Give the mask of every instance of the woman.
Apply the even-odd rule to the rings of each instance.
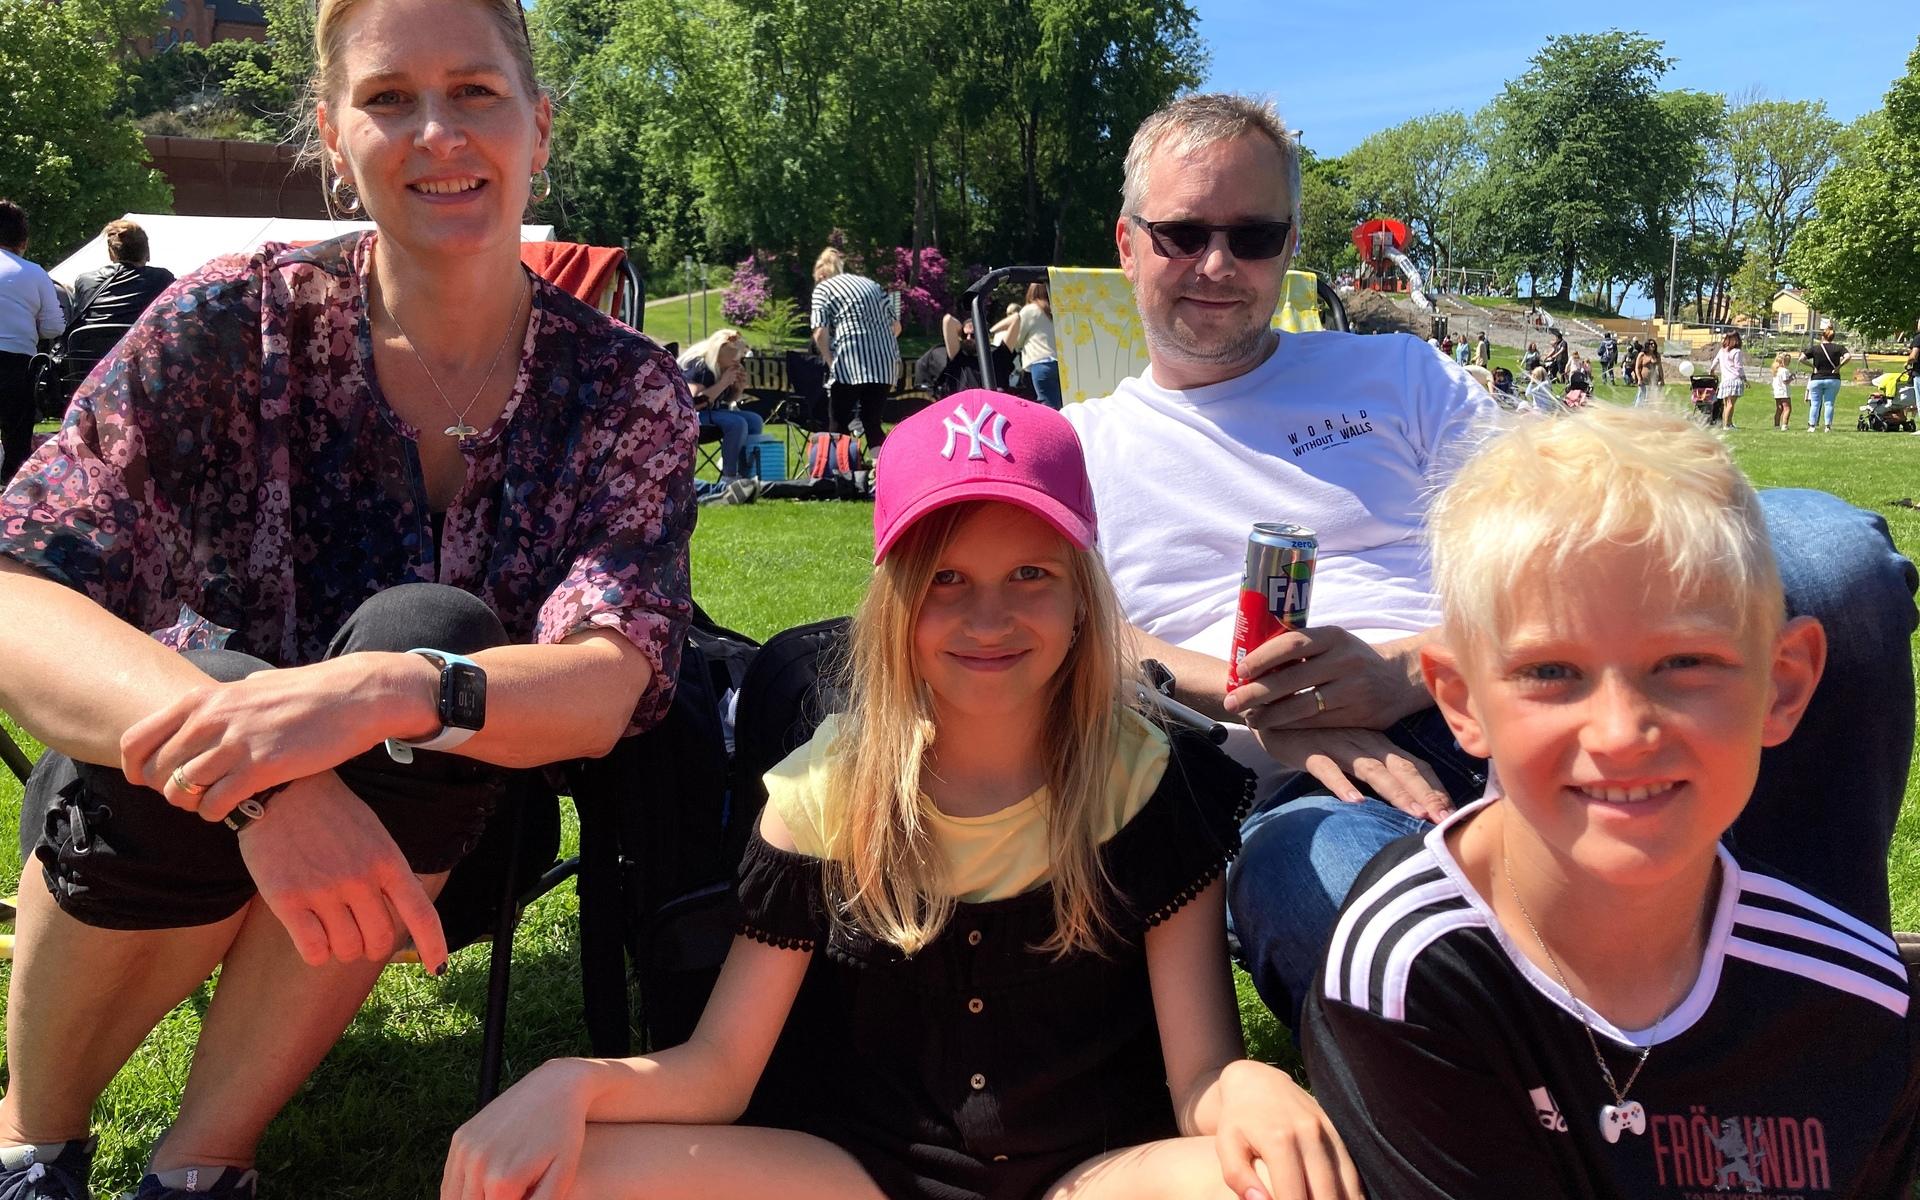
[[[678,359],[698,411],[701,431],[717,430],[722,442],[721,485],[756,474],[746,464],[746,445],[763,432],[764,422],[760,415],[749,410],[726,407],[739,399],[744,389],[744,370],[740,362],[746,346],[738,330],[725,327],[687,349]]]
[[[813,273],[815,283],[810,306],[811,340],[829,372],[829,422],[831,430],[866,437],[869,448],[877,451],[883,440],[882,409],[901,368],[897,338],[901,329],[896,299],[870,279],[846,272],[844,253],[828,246],[817,257]]]
[[[1734,428],[1735,405],[1745,386],[1744,357],[1741,338],[1738,332],[1730,330],[1723,335],[1721,348],[1716,352],[1709,369],[1718,379],[1716,395],[1721,407],[1721,418],[1726,428]]]
[[[1028,285],[1024,305],[1014,317],[1007,336],[1007,344],[1019,350],[1019,367],[1028,373],[1039,401],[1056,410],[1062,408],[1063,400],[1059,378],[1053,319],[1047,283],[1037,281]]]
[[[1637,387],[1634,407],[1643,407],[1658,399],[1660,386],[1664,385],[1664,367],[1657,349],[1657,343],[1649,338],[1641,347],[1634,361],[1633,372]]]
[[[1530,377],[1533,370],[1541,365],[1542,361],[1541,355],[1535,342],[1529,340],[1521,363],[1522,373]]]
[[[335,203],[377,227],[298,250],[280,246],[217,260],[170,288],[76,394],[65,425],[0,499],[0,705],[51,748],[29,786],[22,819],[41,867],[22,876],[15,969],[8,1003],[11,1086],[0,1104],[0,1195],[85,1196],[90,1105],[157,1020],[222,966],[177,1119],[150,1161],[136,1200],[250,1199],[257,1139],[354,1015],[395,946],[409,939],[436,974],[448,953],[430,898],[473,843],[514,768],[603,754],[663,713],[688,617],[687,547],[696,423],[681,376],[663,350],[522,269],[518,225],[547,158],[551,108],[536,86],[523,19],[514,0],[323,0],[316,15],[313,108]]]

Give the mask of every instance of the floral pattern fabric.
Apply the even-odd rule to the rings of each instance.
[[[77,392],[61,428],[0,495],[0,552],[82,593],[176,649],[232,645],[282,667],[318,662],[337,628],[368,596],[397,584],[424,581],[455,585],[487,602],[517,642],[554,643],[588,627],[617,630],[641,650],[654,670],[628,731],[647,728],[666,710],[691,609],[687,545],[694,522],[695,411],[677,366],[660,346],[538,278],[514,389],[498,421],[462,445],[468,476],[436,535],[413,429],[389,407],[374,372],[364,288],[375,234],[365,232],[300,249],[270,244],[255,255],[220,258],[169,288]]]

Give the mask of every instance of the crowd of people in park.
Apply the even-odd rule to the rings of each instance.
[[[810,316],[835,418],[877,452],[872,578],[851,624],[842,703],[774,770],[737,873],[739,932],[691,1039],[629,1059],[559,1058],[533,1068],[451,1136],[442,1200],[778,1195],[886,1200],[1687,1197],[1719,1192],[1901,1196],[1920,1168],[1920,1015],[1892,918],[1887,861],[1914,744],[1915,573],[1878,516],[1816,491],[1753,488],[1716,435],[1657,403],[1511,420],[1473,371],[1492,373],[1485,330],[1436,355],[1416,337],[1281,332],[1271,326],[1300,230],[1299,143],[1265,101],[1195,93],[1150,114],[1130,139],[1114,243],[1144,328],[1149,366],[1108,394],[1060,408],[1049,296],[1030,288],[1002,338],[1038,399],[983,378],[956,317],[938,375],[962,386],[884,433],[878,405],[898,371],[898,313],[883,290],[822,252]],[[406,944],[436,976],[455,941],[434,902],[508,795],[552,794],[542,766],[608,755],[662,719],[694,609],[687,564],[701,426],[718,431],[724,471],[741,471],[740,337],[727,329],[674,357],[520,265],[519,220],[549,161],[552,116],[515,0],[321,0],[314,28],[313,112],[329,190],[373,229],[214,261],[168,286],[76,393],[63,424],[0,491],[0,706],[47,747],[28,784],[0,1131],[0,1197],[84,1200],[92,1173],[94,1102],[163,1016],[219,968],[174,1122],[154,1147],[134,1200],[252,1200],[259,1143]],[[1249,527],[1277,519],[1312,532],[1308,617],[1262,641],[1235,640],[1245,609]],[[1303,1050],[1310,1088],[1245,1052],[1231,956]],[[1591,390],[1593,368],[1556,333],[1529,380]],[[1658,387],[1656,346],[1599,354],[1601,370]],[[1172,699],[1225,740],[1172,719],[1141,687],[1148,660]],[[673,801],[614,771],[614,803]],[[4,268],[37,286],[3,220]]]

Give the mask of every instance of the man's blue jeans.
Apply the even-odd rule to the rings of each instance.
[[[1910,640],[1917,623],[1915,566],[1895,552],[1882,517],[1816,491],[1777,489],[1760,494],[1791,614],[1816,616],[1827,629],[1828,656],[1822,680],[1795,734],[1784,744],[1764,751],[1754,797],[1726,837],[1729,844],[1879,928],[1890,921],[1886,863],[1914,743],[1914,685]],[[1360,869],[1389,842],[1433,827],[1374,798],[1347,805],[1308,781],[1282,791],[1248,817],[1242,828],[1244,847],[1228,875],[1229,916],[1243,958],[1264,1001],[1294,1026],[1338,911]],[[1389,731],[1395,741],[1432,763],[1457,805],[1478,798],[1477,776],[1457,746],[1435,747],[1445,727],[1431,708]]]
[[[1832,427],[1834,404],[1841,383],[1840,379],[1810,379],[1807,388],[1808,412],[1808,427],[1810,431],[1821,425]]]

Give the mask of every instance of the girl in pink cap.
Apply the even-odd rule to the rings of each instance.
[[[876,574],[852,626],[848,706],[766,777],[769,800],[739,873],[743,925],[698,1030],[688,1044],[626,1061],[560,1059],[539,1067],[456,1135],[442,1198],[779,1196],[789,1198],[1330,1200],[1362,1196],[1353,1165],[1316,1103],[1279,1069],[1245,1059],[1224,938],[1222,870],[1233,853],[1253,779],[1197,733],[1165,731],[1130,704],[1136,672],[1095,542],[1095,514],[1077,436],[1059,413],[1015,397],[975,389],[946,399],[894,428],[877,463]]]

